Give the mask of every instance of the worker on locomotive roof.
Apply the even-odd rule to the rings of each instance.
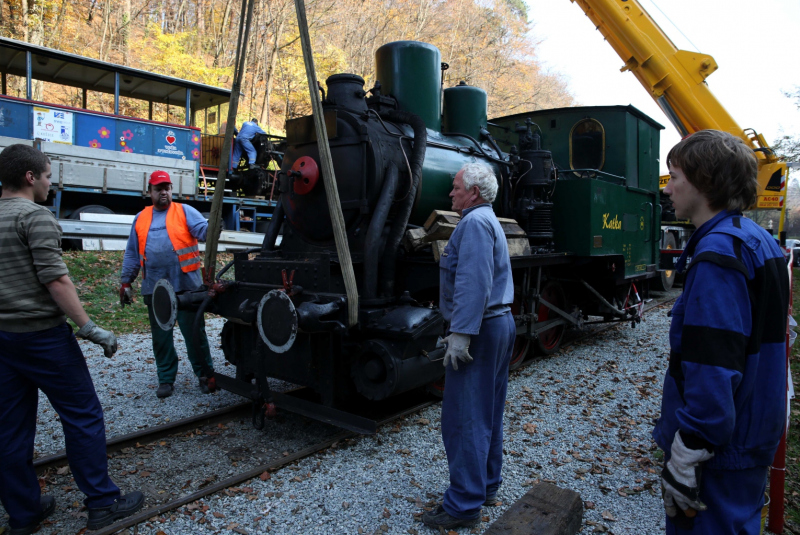
[[[121,276],[120,299],[123,307],[132,301],[131,284],[142,270],[141,294],[147,306],[159,384],[156,394],[158,398],[166,398],[173,394],[178,365],[178,358],[174,345],[172,329],[164,332],[158,325],[153,312],[152,295],[156,282],[162,279],[168,279],[176,293],[195,290],[202,285],[201,264],[198,241],[205,241],[208,225],[204,216],[191,206],[173,202],[171,176],[165,171],[159,170],[150,174],[149,191],[153,205],[144,209],[135,217],[124,256]],[[178,310],[176,320],[185,339],[188,357],[198,381],[201,392],[209,394],[208,379],[213,373],[213,364],[204,328],[199,337],[199,347],[194,343],[193,328],[195,312]]]
[[[510,359],[517,330],[509,307],[513,300],[513,282],[509,255],[505,235],[492,209],[491,203],[496,197],[498,182],[491,169],[482,164],[471,163],[464,166],[455,176],[451,193],[452,209],[462,216],[440,258],[440,309],[449,326],[444,363],[446,370],[446,387],[442,404],[442,434],[449,465],[450,484],[440,505],[434,510],[423,515],[423,521],[428,527],[449,529],[461,526],[474,526],[480,522],[481,506],[495,504],[501,482],[503,423]]]
[[[236,137],[236,142],[233,151],[231,166],[235,167],[238,166],[243,150],[247,155],[249,167],[253,167],[256,161],[257,153],[253,146],[252,141],[256,134],[266,134],[266,132],[259,127],[257,119],[253,117],[250,121],[244,122]]]
[[[670,179],[663,192],[671,197],[678,219],[689,219],[697,227],[676,267],[682,272],[691,255],[683,292],[673,306],[670,333],[670,361],[663,387],[661,414],[652,436],[665,453],[662,481],[667,533],[734,534],[758,535],[767,474],[786,424],[787,373],[785,347],[789,293],[787,267],[783,254],[769,233],[741,214],[757,200],[757,158],[742,140],[722,131],[706,130],[692,134],[673,147],[668,156]]]
[[[43,496],[32,462],[37,419],[38,390],[45,394],[60,418],[70,466],[76,484],[86,496],[84,503],[88,509],[87,529],[96,530],[134,513],[143,506],[144,496],[136,491],[123,496],[108,474],[103,410],[95,390],[84,356],[65,315],[79,327],[76,335],[101,346],[109,359],[117,350],[117,341],[114,334],[97,326],[86,314],[61,256],[61,229],[51,210],[35,203],[46,201],[50,189],[51,165],[46,155],[28,145],[14,143],[0,152],[0,178],[3,188],[0,200],[0,270],[4,276],[0,278],[0,458],[4,462],[0,471],[0,500],[9,516],[9,535],[26,535],[35,531],[40,523],[54,512],[56,505],[53,496]]]

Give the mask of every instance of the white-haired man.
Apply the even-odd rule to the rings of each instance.
[[[484,164],[471,163],[464,166],[455,176],[451,193],[452,209],[462,216],[443,253],[440,262],[440,309],[449,326],[444,361],[446,369],[446,386],[442,407],[442,434],[449,465],[450,483],[441,505],[423,515],[423,522],[430,527],[447,529],[479,524],[482,504],[494,504],[501,483],[503,414],[508,380],[508,367],[516,333],[510,306],[513,300],[513,282],[508,249],[504,233],[491,207],[499,185],[493,171]]]

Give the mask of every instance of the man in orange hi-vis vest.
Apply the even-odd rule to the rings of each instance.
[[[157,280],[168,279],[176,293],[195,290],[202,285],[201,260],[197,240],[205,241],[208,223],[198,211],[190,206],[172,202],[172,185],[169,174],[165,171],[160,170],[152,173],[149,182],[149,191],[153,206],[146,208],[137,215],[134,221],[124,257],[121,277],[120,298],[123,305],[132,301],[131,284],[142,270],[141,292],[148,310],[159,383],[156,396],[165,399],[173,394],[178,365],[178,359],[173,340],[173,332],[161,330],[155,319],[152,304],[152,293]],[[193,327],[195,312],[178,310],[177,322],[186,341],[187,353],[194,372],[199,379],[199,388],[204,394],[209,392],[207,377],[213,372],[213,364],[205,331],[201,332],[199,348],[193,342]]]

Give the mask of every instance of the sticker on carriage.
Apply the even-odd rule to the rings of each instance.
[[[186,150],[188,139],[188,131],[161,127],[155,127],[153,133],[154,139],[155,155],[182,159],[186,159]]]
[[[33,135],[34,139],[39,139],[50,142],[71,145],[73,141],[73,113],[58,109],[52,109],[35,106],[32,108],[33,118]]]

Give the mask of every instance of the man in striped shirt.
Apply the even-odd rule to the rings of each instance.
[[[56,508],[53,496],[41,496],[39,483],[32,464],[39,389],[45,394],[60,418],[64,433],[68,460],[77,485],[86,496],[84,502],[88,509],[88,529],[97,529],[136,512],[143,504],[142,492],[133,492],[123,496],[108,475],[103,413],[84,357],[65,315],[79,327],[76,335],[102,346],[106,357],[112,357],[117,348],[116,335],[95,325],[85,313],[61,256],[61,229],[51,211],[36,204],[47,199],[50,186],[50,162],[43,153],[27,145],[17,144],[6,147],[0,154],[0,181],[3,187],[0,202],[0,314],[0,457],[4,461],[0,473],[0,500],[9,516],[10,535],[28,535]]]

